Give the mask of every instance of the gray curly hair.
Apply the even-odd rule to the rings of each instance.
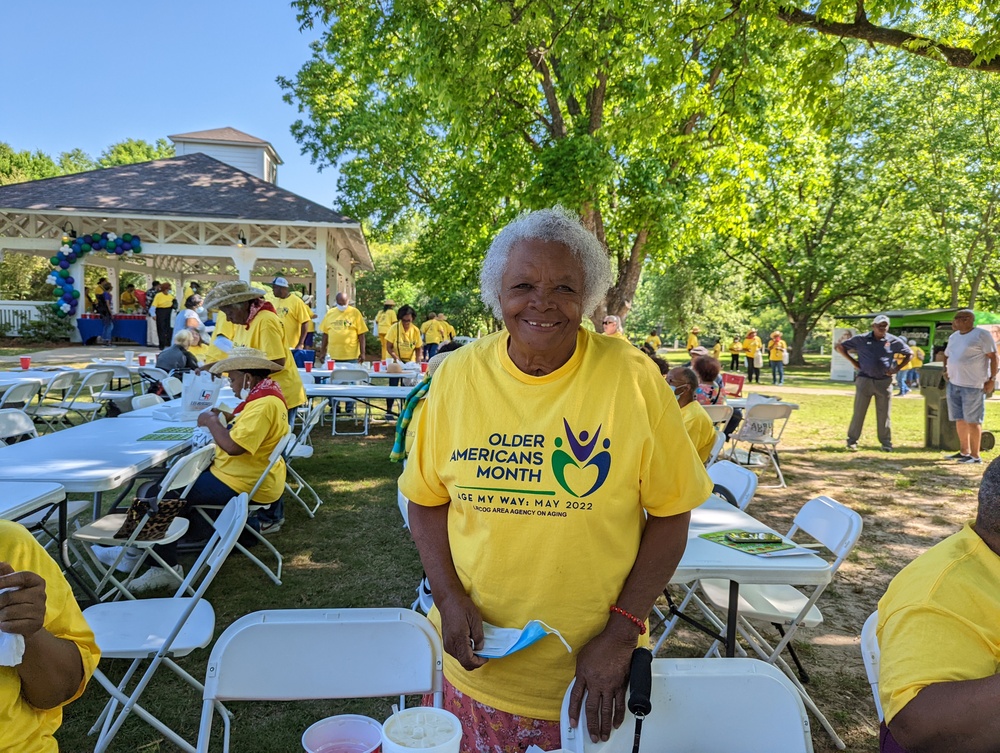
[[[583,309],[585,315],[593,312],[611,285],[612,280],[609,260],[597,238],[583,226],[578,217],[559,205],[553,208],[523,213],[503,228],[494,239],[486,254],[480,274],[481,300],[502,321],[500,298],[502,276],[506,270],[511,250],[520,242],[530,239],[559,243],[567,247],[581,264],[584,274]]]

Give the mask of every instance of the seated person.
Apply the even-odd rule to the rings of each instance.
[[[713,357],[705,355],[694,358],[691,367],[698,376],[699,384],[694,397],[701,405],[725,405],[726,403],[722,380],[720,375],[721,365],[719,361]]]
[[[211,537],[211,528],[194,506],[224,506],[234,495],[250,492],[268,465],[270,452],[289,431],[286,405],[280,388],[270,375],[281,369],[255,348],[235,347],[229,357],[213,365],[209,370],[216,375],[228,374],[233,390],[242,401],[230,416],[217,408],[199,414],[198,425],[208,429],[216,446],[214,461],[195,482],[186,497],[189,506],[181,513],[190,519],[190,527],[184,538],[190,541],[200,541]],[[285,487],[286,471],[284,460],[279,458],[251,502],[273,506],[280,498]],[[135,594],[167,586],[176,586],[179,581],[162,567],[151,567],[132,582],[129,588]],[[176,542],[156,547],[156,552],[183,578],[183,567],[178,563]],[[109,565],[117,557],[121,547],[95,547],[94,551],[99,560]],[[280,519],[266,528],[253,515],[248,523],[265,534],[275,533],[282,527]],[[122,560],[121,569],[130,570],[139,552],[131,552]]]
[[[189,330],[192,336],[192,344],[188,350],[195,358],[200,366],[207,364],[211,364],[223,360],[227,357],[227,353],[203,339],[196,330]]]
[[[196,369],[198,365],[197,359],[189,350],[194,341],[192,333],[187,330],[182,330],[174,336],[172,345],[159,353],[155,366],[169,373],[182,373]]]
[[[695,398],[695,393],[698,387],[698,376],[692,369],[685,367],[675,367],[668,372],[666,380],[677,399],[686,431],[703,463],[708,460],[716,438],[716,433],[710,418]]]
[[[58,565],[25,528],[16,523],[0,520],[0,589],[14,589],[0,594],[0,632],[24,636],[24,653],[18,666],[0,666],[0,746],[3,750],[53,753],[59,750],[54,734],[62,722],[62,707],[82,694],[100,658],[99,648]]]
[[[923,553],[898,573],[879,602],[877,635],[881,654],[879,694],[885,717],[880,736],[880,751],[895,753],[923,751],[1000,751],[1000,717],[995,713],[1000,696],[1000,595],[996,586],[1000,579],[1000,460],[992,461],[982,476],[976,520]]]

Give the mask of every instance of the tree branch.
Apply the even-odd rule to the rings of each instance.
[[[554,139],[566,138],[567,133],[560,106],[555,90],[549,67],[545,59],[545,50],[538,47],[528,47],[527,54],[532,66],[542,77],[542,87],[550,113],[551,121],[550,129]]]

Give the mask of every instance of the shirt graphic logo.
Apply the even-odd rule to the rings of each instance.
[[[601,487],[607,479],[611,466],[610,439],[605,438],[602,443],[604,450],[594,454],[602,427],[598,427],[592,438],[587,431],[581,431],[578,438],[564,417],[564,423],[567,439],[572,455],[561,449],[556,449],[552,456],[552,468],[556,479],[560,486],[570,494],[579,498],[587,497]],[[593,472],[592,468],[596,470],[596,477],[587,491],[580,493],[569,486],[571,481],[578,486],[585,486]],[[563,444],[562,438],[558,437],[554,440],[555,448],[561,448]],[[569,470],[570,479],[566,478]]]

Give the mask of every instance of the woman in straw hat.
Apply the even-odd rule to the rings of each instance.
[[[222,505],[238,494],[249,493],[268,465],[270,453],[288,432],[287,409],[280,387],[272,377],[281,370],[260,350],[236,346],[229,357],[212,365],[209,370],[215,375],[228,374],[234,391],[242,401],[230,415],[216,408],[199,415],[197,423],[208,430],[216,447],[213,463],[199,477],[186,495],[187,507],[181,514],[189,518],[190,526],[185,539],[195,541],[208,538],[211,532],[207,522],[192,508],[201,505]],[[269,472],[252,501],[258,504],[271,504],[271,510],[277,505],[285,487],[286,471],[283,459],[279,459]],[[151,567],[128,586],[134,594],[177,584],[177,578],[162,567]],[[183,579],[183,567],[178,563],[176,542],[155,547],[164,562]],[[97,558],[109,565],[118,557],[119,547],[94,547]],[[250,518],[250,525],[264,532],[264,519]],[[281,525],[279,518],[267,532],[275,532]],[[127,555],[123,562],[130,568],[134,561]]]
[[[758,336],[756,328],[750,328],[742,344],[743,352],[746,356],[747,372],[747,383],[751,383],[755,380],[759,385],[760,372],[760,368],[756,365],[755,360],[757,354],[763,346],[761,339]]]
[[[782,385],[784,380],[784,359],[788,349],[787,344],[782,338],[782,333],[778,330],[771,332],[768,348],[769,363],[771,368],[772,376],[772,384]]]

